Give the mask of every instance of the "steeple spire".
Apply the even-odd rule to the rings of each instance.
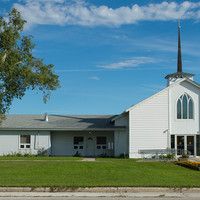
[[[193,76],[195,75],[192,74],[183,72],[182,67],[182,62],[181,45],[181,35],[180,18],[178,21],[178,45],[177,62],[177,72],[175,73],[169,74],[164,78],[168,79],[168,85],[174,82],[175,82],[181,78],[188,78],[193,80]]]
[[[177,64],[177,73],[182,73],[182,62],[181,47],[181,43],[180,28],[181,28],[180,25],[180,18],[178,21],[178,49]]]

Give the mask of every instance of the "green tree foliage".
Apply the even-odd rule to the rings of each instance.
[[[5,114],[9,109],[12,103],[15,98],[20,99],[24,96],[27,89],[35,90],[40,90],[43,94],[43,99],[45,103],[48,99],[51,91],[55,90],[59,87],[59,83],[58,76],[54,72],[54,66],[51,64],[45,65],[42,59],[35,58],[32,53],[34,46],[33,42],[31,37],[23,34],[24,26],[26,22],[22,17],[20,12],[13,8],[6,19],[2,17],[0,19],[0,115],[5,117]]]

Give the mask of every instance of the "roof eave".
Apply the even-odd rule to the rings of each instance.
[[[127,128],[124,126],[117,126],[119,127],[103,128],[36,128],[20,127],[14,128],[10,127],[6,128],[0,128],[0,131],[12,131],[16,130],[19,131],[17,130],[24,131],[108,131],[123,130]]]
[[[180,72],[176,72],[178,73],[167,74],[169,75],[165,76],[165,79],[174,78],[184,78],[193,77],[194,75],[195,74]]]

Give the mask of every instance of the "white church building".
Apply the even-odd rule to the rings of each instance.
[[[93,157],[100,156],[114,156],[127,155],[131,158],[139,158],[143,156],[142,152],[151,152],[171,150],[178,156],[186,152],[191,156],[200,156],[200,85],[193,80],[193,74],[185,73],[182,70],[181,46],[180,35],[180,26],[178,29],[178,49],[177,72],[166,76],[168,86],[161,91],[131,107],[118,115],[47,115],[8,115],[4,121],[0,124],[0,155],[19,153],[28,153],[35,154],[43,152],[52,156],[70,156],[77,155]]]

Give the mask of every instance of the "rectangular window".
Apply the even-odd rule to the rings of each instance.
[[[23,149],[30,149],[31,145],[31,135],[20,135],[20,148]]]
[[[105,145],[106,143],[106,137],[97,137],[97,142],[96,140],[97,145]]]
[[[74,137],[74,149],[83,149],[84,137]]]
[[[177,136],[177,155],[181,155],[185,153],[184,148],[184,143],[185,145],[184,140],[184,136]]]
[[[78,145],[83,144],[83,137],[74,137],[74,145]]]
[[[187,150],[190,155],[194,155],[194,136],[187,136]]]
[[[95,148],[100,149],[106,149],[107,139],[106,137],[97,137],[96,139],[96,143],[97,147]]]
[[[171,149],[175,149],[175,135],[171,135]]]

